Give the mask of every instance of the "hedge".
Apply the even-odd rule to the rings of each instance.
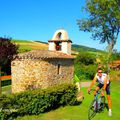
[[[53,87],[42,90],[40,89],[23,92],[15,94],[11,94],[5,95],[0,96],[0,120],[13,120],[11,119],[18,117],[16,116],[33,115],[37,115],[44,112],[49,111],[53,109],[55,109],[61,106],[70,105],[75,105],[77,102],[76,96],[77,92],[77,88],[72,84],[63,84],[61,85],[60,85]]]
[[[5,79],[7,80],[3,80],[1,81],[1,85],[2,87],[6,86],[11,85],[11,79]]]

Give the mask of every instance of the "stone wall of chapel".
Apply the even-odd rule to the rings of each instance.
[[[74,68],[73,64],[73,60],[71,59],[56,59],[38,60],[24,59],[22,60],[14,60],[11,65],[12,71],[12,93],[20,92],[23,91],[31,89],[35,89],[40,88],[42,89],[56,85],[64,83],[72,83],[73,77]]]

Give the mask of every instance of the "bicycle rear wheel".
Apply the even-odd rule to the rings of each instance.
[[[88,120],[90,120],[95,116],[97,108],[95,107],[97,107],[96,104],[96,100],[93,100],[90,105],[88,112]]]

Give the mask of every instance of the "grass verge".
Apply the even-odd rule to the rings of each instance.
[[[6,86],[2,87],[2,94],[11,93],[11,85]]]

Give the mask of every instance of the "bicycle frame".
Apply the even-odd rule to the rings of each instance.
[[[98,101],[98,96],[100,93],[98,90],[94,98],[94,99]]]
[[[100,98],[98,100],[98,96],[100,93],[98,90],[94,98],[95,103],[94,108],[95,112],[98,112],[99,111],[98,106],[100,103],[98,103],[98,101]]]

